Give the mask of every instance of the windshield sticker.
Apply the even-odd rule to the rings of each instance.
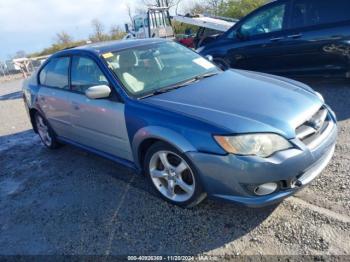
[[[114,56],[113,53],[109,52],[110,53],[106,53],[102,55],[103,57],[103,58],[107,59],[113,57]]]
[[[216,67],[212,64],[212,63],[201,57],[200,58],[194,59],[193,62],[206,69],[211,69]]]

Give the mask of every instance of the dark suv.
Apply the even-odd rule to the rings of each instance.
[[[277,0],[263,6],[245,17],[224,34],[216,40],[196,50],[201,54],[213,56],[215,62],[224,69],[231,67],[291,76],[325,76],[350,77],[350,0]]]

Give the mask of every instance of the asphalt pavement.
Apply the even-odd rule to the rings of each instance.
[[[183,209],[170,205],[155,196],[145,178],[120,165],[70,146],[66,146],[54,151],[46,149],[32,130],[24,108],[20,87],[22,81],[0,82],[0,255],[51,255],[55,254],[78,255],[197,255],[201,254],[222,255],[350,255],[350,82],[326,81],[311,81],[311,86],[322,94],[338,116],[339,124],[339,137],[334,158],[322,174],[308,187],[278,205],[260,209],[251,209],[232,204],[208,200],[193,209]]]

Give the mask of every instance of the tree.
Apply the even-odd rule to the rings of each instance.
[[[56,38],[55,41],[57,44],[68,45],[73,42],[73,39],[67,32],[63,31],[61,32],[56,34]]]
[[[193,4],[187,11],[187,13],[195,14],[199,14],[208,13],[213,15],[230,17],[239,19],[243,17],[255,9],[270,1],[268,0],[204,0],[202,1],[198,1]]]
[[[20,51],[17,51],[13,57],[14,59],[19,58],[23,58],[27,56],[26,52],[22,50],[18,50]]]
[[[227,0],[222,3],[219,7],[220,11],[220,15],[239,19],[243,17],[252,11],[256,9],[269,1],[265,0]]]
[[[104,33],[104,25],[97,19],[93,19],[91,23],[93,28],[93,34],[88,38],[93,42],[97,42],[104,41],[108,40],[109,36]]]
[[[207,4],[206,3],[207,10],[214,15],[220,15],[221,11],[222,12],[221,8],[225,2],[225,0],[206,0]]]
[[[206,6],[203,4],[201,4],[197,2],[195,4],[187,9],[186,9],[183,11],[187,14],[197,15],[195,14],[202,14],[208,11]]]
[[[180,0],[142,0],[145,5],[148,6],[167,6],[172,7],[177,5],[182,1]]]
[[[142,0],[143,4],[146,6],[155,6],[159,7],[162,6],[168,6],[170,8],[175,8],[175,12],[177,15],[178,7],[179,5],[182,0]]]
[[[128,12],[129,20],[130,18],[130,23],[133,24],[133,17],[131,8],[130,3],[127,3],[126,6]]]
[[[120,26],[116,25],[113,25],[110,30],[110,39],[113,40],[118,40],[122,39],[125,35],[125,31],[124,33]]]

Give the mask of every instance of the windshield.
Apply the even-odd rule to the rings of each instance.
[[[135,97],[140,97],[157,92],[162,89],[182,83],[203,75],[220,72],[215,65],[191,50],[171,41],[158,43],[115,52],[107,53],[101,56],[107,61],[109,67],[117,76],[123,84],[129,94]]]

